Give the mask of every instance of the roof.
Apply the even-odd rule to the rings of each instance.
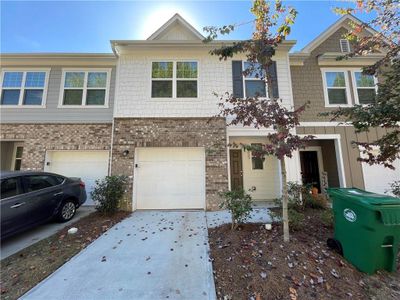
[[[163,39],[163,37],[176,27],[180,27],[179,29],[184,32],[183,36],[187,38],[188,38],[196,40],[203,40],[204,36],[189,23],[181,16],[177,13],[165,23],[149,37],[148,36],[147,40],[156,40]]]
[[[301,66],[306,58],[310,56],[311,52],[315,50],[319,46],[338,30],[341,28],[345,28],[350,29],[350,23],[363,24],[361,20],[350,14],[346,14],[340,18],[314,39],[309,43],[305,47],[299,51],[289,54],[290,64],[293,65]],[[369,27],[365,27],[365,30],[371,34],[375,34],[379,32]],[[376,55],[373,57],[368,56],[368,58],[375,59],[380,55]],[[340,56],[340,53],[336,53],[334,59],[336,60],[337,56]]]
[[[86,66],[96,65],[103,66],[108,65],[112,66],[116,65],[117,58],[114,53],[2,53],[0,55],[1,65],[2,67],[13,66],[32,66],[55,65],[72,65],[76,66],[79,65]]]
[[[364,23],[362,21],[350,14],[346,14],[339,19],[333,24],[330,26],[313,40],[303,48],[300,52],[306,53],[310,53],[314,50],[334,33],[339,29],[342,27],[348,27],[350,22],[360,24]],[[368,27],[364,28],[372,34],[376,34],[378,32],[373,29]]]

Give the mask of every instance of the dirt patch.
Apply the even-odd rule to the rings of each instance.
[[[105,216],[95,212],[83,218],[61,230],[57,233],[26,248],[15,254],[8,257],[1,261],[1,299],[16,299],[25,293],[56,270],[71,258],[91,243],[103,233],[115,224],[127,217],[130,213],[121,211],[112,216]],[[78,232],[73,235],[68,235],[67,230],[72,227],[78,227]]]
[[[384,272],[369,276],[358,271],[353,267],[342,257],[329,249],[326,245],[327,238],[333,236],[333,228],[326,223],[323,211],[310,209],[305,212],[305,219],[303,223],[303,229],[291,233],[291,242],[283,243],[281,224],[274,224],[271,231],[266,230],[262,224],[252,224],[242,225],[239,231],[230,231],[230,225],[224,225],[214,229],[209,229],[209,236],[217,294],[218,299],[293,299],[400,299],[400,253],[397,273],[391,274]]]

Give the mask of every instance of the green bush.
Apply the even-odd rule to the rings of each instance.
[[[400,180],[396,181],[395,181],[391,183],[390,184],[390,190],[386,191],[388,192],[391,192],[394,196],[400,198]]]
[[[304,210],[308,201],[308,199],[312,197],[311,193],[312,185],[308,184],[306,185],[302,185],[296,182],[289,182],[287,183],[288,193],[288,207],[289,209],[293,209],[300,212]],[[282,200],[281,198],[276,200],[276,204],[281,207],[282,205]]]
[[[107,176],[100,180],[96,180],[94,189],[91,193],[91,196],[96,206],[96,210],[102,213],[107,214],[114,214],[118,209],[120,201],[123,197],[127,182],[127,176]]]
[[[289,226],[291,231],[298,231],[303,229],[303,224],[305,217],[303,212],[300,212],[293,208],[288,208]],[[273,222],[281,222],[282,218],[282,212],[281,208],[277,210],[272,210],[270,211],[270,215],[271,217]]]
[[[235,190],[233,191],[229,191],[221,193],[220,195],[225,200],[221,203],[219,207],[223,209],[228,209],[231,214],[232,222],[231,229],[236,229],[240,223],[243,223],[249,216],[252,210],[252,197],[243,190]]]

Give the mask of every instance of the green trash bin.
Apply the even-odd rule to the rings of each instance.
[[[358,269],[363,272],[370,274],[382,269],[392,272],[396,270],[396,260],[400,242],[400,199],[398,198],[376,194],[354,188],[329,188],[328,193],[333,202],[334,224],[335,231],[333,240],[342,252],[344,257]]]

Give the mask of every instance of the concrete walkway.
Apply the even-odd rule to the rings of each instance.
[[[33,244],[54,234],[62,229],[67,226],[69,226],[73,223],[95,211],[95,208],[92,206],[81,206],[76,212],[76,214],[73,219],[68,222],[64,223],[50,222],[38,226],[10,237],[1,242],[1,259],[3,259],[18,252],[23,249]]]
[[[22,297],[22,299],[138,299],[216,299],[212,271],[212,266],[208,254],[208,240],[206,218],[205,212],[195,211],[169,212],[163,211],[137,211],[130,217],[115,226],[58,270]]]

